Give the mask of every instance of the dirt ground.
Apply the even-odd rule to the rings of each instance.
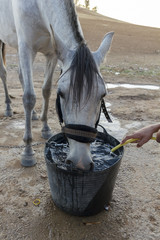
[[[160,178],[160,145],[154,141],[148,142],[144,147],[137,149],[134,144],[126,145],[125,151],[115,187],[111,204],[109,211],[103,211],[96,216],[88,217],[77,217],[68,215],[57,208],[54,204],[52,200],[47,177],[44,155],[44,144],[39,145],[34,147],[37,160],[37,166],[30,168],[21,167],[20,160],[22,148],[4,148],[1,146],[20,146],[24,144],[22,140],[24,129],[24,117],[22,101],[22,90],[18,78],[18,59],[16,51],[8,46],[7,53],[8,85],[10,94],[12,98],[12,106],[14,113],[13,117],[9,118],[4,117],[4,93],[2,84],[0,81],[0,95],[1,99],[0,104],[0,240],[68,240],[72,239],[81,240],[160,240],[160,190],[159,186]],[[159,86],[160,78],[160,29],[143,27],[129,24],[105,17],[95,13],[90,13],[83,9],[77,9],[79,14],[85,37],[92,50],[96,50],[105,33],[111,31],[115,31],[112,47],[108,57],[107,62],[102,65],[101,70],[103,76],[106,83],[119,84],[125,83],[129,84],[154,85]],[[159,122],[160,110],[160,91],[156,90],[136,89],[119,88],[108,88],[108,94],[105,101],[111,103],[110,110],[116,126],[112,129],[112,123],[107,125],[108,130],[116,137],[120,140],[125,134],[148,124]],[[36,110],[40,114],[42,101],[41,92],[43,81],[45,61],[44,57],[38,53],[34,66],[34,84],[37,97]],[[60,128],[55,111],[56,81],[53,82],[53,93],[50,100],[49,121],[51,127],[54,133],[60,132]],[[34,142],[45,142],[41,137],[41,120],[33,121],[33,128]],[[36,198],[40,199],[40,205],[36,206],[32,203]],[[59,69],[57,68],[54,78],[56,80],[59,74]]]

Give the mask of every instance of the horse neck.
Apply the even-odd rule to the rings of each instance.
[[[70,49],[76,48],[79,44],[80,40],[80,35],[83,40],[83,34],[79,21],[76,17],[76,13],[74,8],[72,8],[72,0],[60,0],[62,1],[56,0],[49,0],[45,5],[47,16],[51,25],[52,25],[54,31],[67,47]]]

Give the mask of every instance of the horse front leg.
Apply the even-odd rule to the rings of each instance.
[[[32,64],[35,56],[33,52],[26,44],[21,44],[19,47],[19,54],[20,66],[24,87],[23,101],[25,116],[25,131],[23,139],[25,143],[25,148],[22,154],[21,161],[22,166],[30,167],[36,164],[36,160],[34,156],[34,152],[32,148],[32,112],[34,108],[36,101],[36,96],[34,90],[32,78]]]
[[[46,139],[47,139],[52,136],[52,133],[47,121],[48,119],[47,117],[49,104],[49,100],[51,93],[52,83],[53,73],[57,62],[57,58],[55,54],[53,57],[47,57],[46,55],[46,63],[45,78],[44,83],[42,89],[43,101],[41,117],[41,121],[43,122],[42,135],[43,138]]]
[[[23,90],[24,92],[24,84],[23,77],[20,65],[19,66],[19,79]],[[33,108],[32,115],[32,120],[38,120],[39,119],[35,110]]]
[[[5,99],[6,107],[5,114],[3,114],[7,117],[11,117],[13,114],[11,106],[11,100],[9,96],[7,84],[7,74],[5,66],[5,45],[1,40],[0,42],[0,77],[2,80],[4,88],[5,94]]]

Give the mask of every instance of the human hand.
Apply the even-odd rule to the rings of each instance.
[[[132,134],[125,137],[121,142],[121,144],[125,143],[127,140],[132,138],[134,139],[138,139],[133,142],[136,143],[137,143],[137,147],[141,147],[142,146],[151,139],[154,132],[158,131],[157,136],[156,138],[157,142],[160,142],[160,130],[158,132],[159,127],[160,128],[160,124],[154,124],[156,125],[151,125],[147,127],[145,127],[139,130]]]

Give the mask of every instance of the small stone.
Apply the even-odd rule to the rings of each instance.
[[[28,202],[25,202],[23,206],[25,207],[28,206]]]
[[[46,179],[47,177],[47,175],[43,174],[42,173],[40,177],[43,179]]]

